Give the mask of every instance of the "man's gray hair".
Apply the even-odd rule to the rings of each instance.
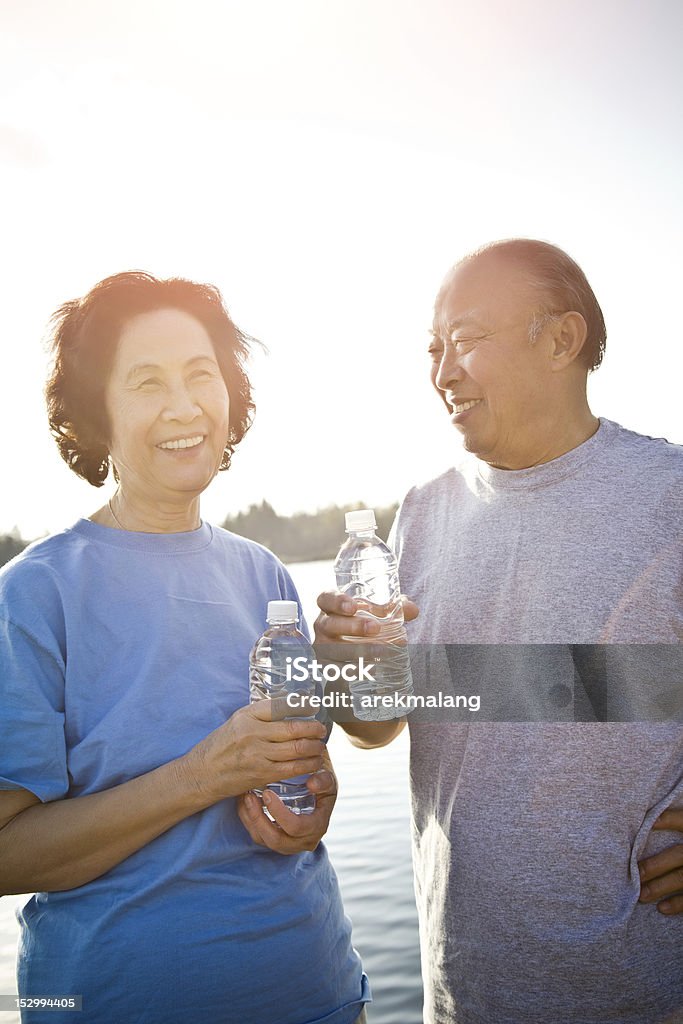
[[[561,314],[572,310],[582,315],[587,327],[587,337],[580,358],[590,371],[597,369],[602,361],[606,345],[606,329],[603,315],[594,293],[580,267],[570,256],[558,247],[543,241],[521,238],[514,238],[490,243],[469,254],[458,262],[458,266],[486,253],[495,252],[521,265],[529,275],[529,282],[538,290],[541,304],[540,312],[534,316],[529,328],[530,341],[534,342],[545,325],[558,319]]]

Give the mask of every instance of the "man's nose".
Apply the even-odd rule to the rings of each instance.
[[[189,423],[202,414],[202,410],[191,390],[183,384],[175,387],[169,391],[164,416],[166,420],[174,420],[185,423]]]
[[[452,344],[446,344],[434,379],[434,383],[439,390],[444,391],[448,390],[450,384],[459,382],[463,379],[464,373],[456,347]]]

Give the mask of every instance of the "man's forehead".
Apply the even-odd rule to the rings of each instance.
[[[493,252],[486,252],[455,266],[447,273],[436,298],[433,323],[443,328],[447,325],[452,329],[457,326],[484,325],[520,305],[526,306],[536,302],[530,291],[527,274],[513,261]]]

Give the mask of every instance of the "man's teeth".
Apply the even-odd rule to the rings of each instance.
[[[194,447],[201,443],[203,439],[203,435],[190,438],[182,438],[177,440],[164,442],[160,443],[158,447],[165,449],[175,450],[180,449]]]
[[[480,399],[478,400],[473,400],[462,403],[454,403],[453,407],[457,415],[458,414],[469,409],[478,404],[483,400]]]

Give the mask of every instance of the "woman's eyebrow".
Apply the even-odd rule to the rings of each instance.
[[[139,373],[144,372],[152,372],[160,370],[162,368],[160,364],[148,363],[140,363],[134,365],[129,371],[126,377],[127,380]],[[197,363],[205,361],[213,364],[216,360],[208,354],[202,354],[191,358],[185,362],[184,366],[188,367]]]

